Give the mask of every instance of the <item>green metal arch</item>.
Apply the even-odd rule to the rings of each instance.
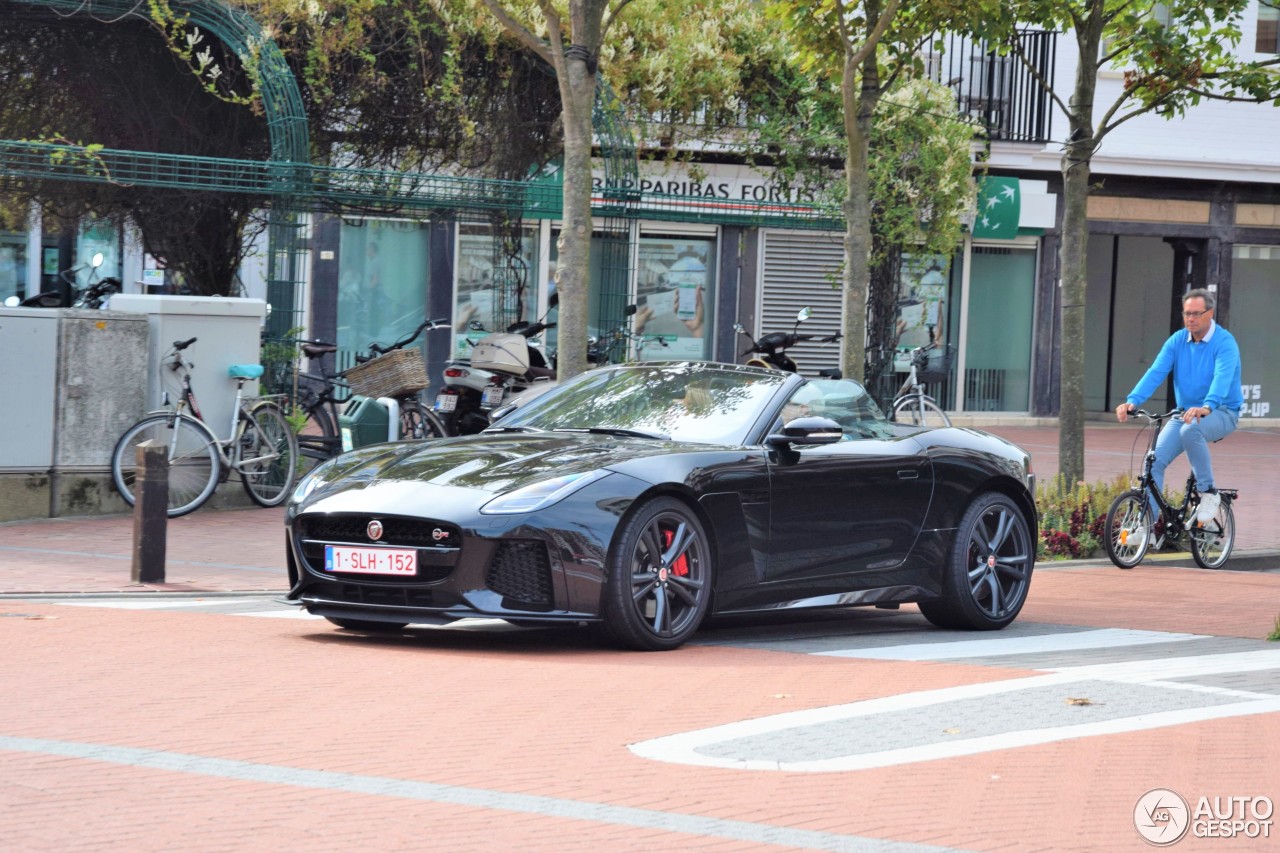
[[[271,160],[284,163],[310,163],[308,122],[297,82],[277,44],[265,35],[257,21],[245,11],[214,0],[172,0],[171,6],[196,25],[205,29],[239,57],[246,67],[255,67],[271,144]],[[146,4],[133,0],[9,0],[16,3],[47,7],[62,15],[83,14],[108,22],[129,16],[149,20]]]

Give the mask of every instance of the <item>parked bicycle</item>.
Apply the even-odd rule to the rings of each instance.
[[[319,373],[301,371],[295,362],[292,383],[293,394],[288,409],[304,412],[306,418],[297,437],[300,453],[303,457],[322,461],[343,452],[339,428],[340,405],[348,398],[350,389],[339,373],[329,371],[324,358],[337,352],[338,348],[335,344],[317,341],[297,341],[302,354],[319,365]]]
[[[950,345],[941,346],[931,344],[924,347],[917,347],[911,351],[908,376],[898,391],[891,406],[891,421],[927,427],[951,426],[951,420],[931,396],[926,393],[926,383],[945,380],[949,368],[951,349]]]
[[[244,396],[244,384],[263,375],[262,365],[232,365],[227,372],[237,385],[229,437],[221,440],[204,420],[190,382],[193,366],[184,353],[198,338],[175,342],[162,363],[162,385],[170,372],[179,378],[179,400],[169,408],[150,412],[126,431],[117,442],[111,457],[112,476],[117,489],[129,506],[135,503],[137,445],[152,440],[168,448],[168,517],[179,517],[202,507],[233,469],[238,472],[249,498],[261,506],[276,506],[288,498],[296,477],[298,450],[295,436],[281,408],[270,399]],[[165,405],[170,406],[169,392],[165,391]]]
[[[452,328],[448,320],[424,320],[413,332],[386,346],[370,343],[368,355],[356,355],[357,364],[343,373],[355,394],[372,398],[389,397],[398,404],[400,425],[399,436],[403,439],[421,439],[449,436],[449,430],[436,414],[421,404],[418,394],[429,385],[421,353],[417,348],[407,349],[424,331]]]
[[[1108,510],[1105,524],[1104,545],[1109,558],[1118,568],[1129,569],[1139,564],[1149,550],[1162,548],[1166,543],[1179,542],[1185,535],[1194,561],[1203,569],[1216,569],[1223,565],[1230,556],[1234,544],[1235,528],[1232,504],[1238,495],[1238,490],[1217,488],[1222,501],[1212,520],[1203,523],[1196,520],[1200,499],[1193,472],[1189,474],[1182,503],[1176,506],[1170,503],[1156,487],[1152,471],[1156,455],[1156,447],[1161,428],[1170,418],[1181,416],[1184,410],[1176,408],[1159,416],[1141,409],[1132,412],[1147,419],[1152,435],[1136,488],[1118,495]],[[1153,502],[1158,509],[1152,512]]]

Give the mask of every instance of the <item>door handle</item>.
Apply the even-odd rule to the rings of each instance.
[[[919,471],[912,469],[899,469],[897,473],[899,479],[904,480],[917,479],[919,476]]]

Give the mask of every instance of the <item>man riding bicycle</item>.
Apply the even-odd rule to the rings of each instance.
[[[1235,338],[1212,319],[1217,299],[1211,291],[1193,288],[1182,297],[1182,313],[1185,329],[1174,333],[1165,342],[1153,363],[1122,404],[1115,409],[1119,422],[1125,422],[1132,411],[1150,397],[1172,371],[1177,406],[1185,411],[1180,418],[1171,419],[1159,435],[1152,472],[1155,487],[1163,492],[1164,470],[1181,453],[1186,452],[1202,497],[1195,520],[1203,524],[1212,520],[1219,508],[1220,498],[1215,487],[1208,444],[1223,438],[1236,429],[1242,402],[1240,353]]]

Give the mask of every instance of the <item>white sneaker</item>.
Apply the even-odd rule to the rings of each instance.
[[[1217,513],[1220,506],[1221,499],[1219,494],[1215,491],[1213,492],[1203,492],[1200,496],[1200,502],[1195,517],[1195,521],[1202,525],[1206,524],[1213,520]]]
[[[1146,543],[1147,535],[1147,530],[1146,526],[1140,526],[1129,531],[1124,543],[1125,546],[1135,549],[1135,551],[1141,550]]]

